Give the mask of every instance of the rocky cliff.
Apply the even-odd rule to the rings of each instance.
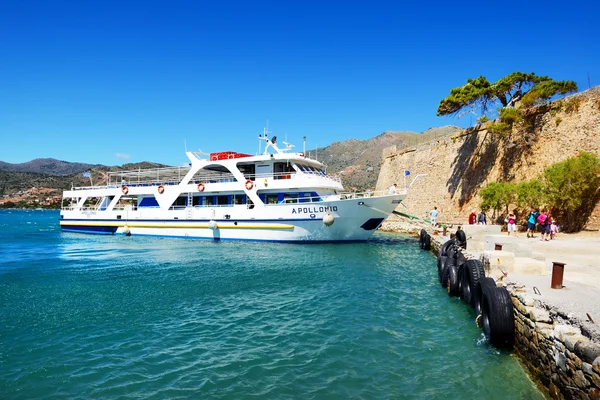
[[[600,155],[600,87],[596,87],[544,107],[546,111],[536,116],[534,128],[527,132],[514,132],[506,134],[494,134],[488,131],[485,125],[472,128],[416,146],[399,150],[394,146],[384,149],[381,169],[376,189],[385,189],[395,182],[402,186],[404,169],[412,172],[407,181],[408,185],[417,174],[427,174],[413,185],[404,203],[398,210],[423,218],[436,205],[440,211],[439,222],[465,223],[472,209],[478,209],[481,200],[478,195],[479,189],[494,181],[520,181],[535,177],[550,165],[575,155],[580,151],[588,151]],[[600,229],[600,204],[597,204],[586,225],[588,229]]]

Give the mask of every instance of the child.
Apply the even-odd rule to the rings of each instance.
[[[554,240],[555,236],[558,232],[558,225],[557,227],[556,222],[554,219],[551,221],[550,230],[550,236],[551,240]]]

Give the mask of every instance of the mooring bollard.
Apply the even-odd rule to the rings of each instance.
[[[562,289],[563,285],[563,281],[564,267],[567,264],[560,262],[553,262],[551,288],[556,289]]]
[[[494,250],[498,251],[502,251],[503,245],[500,243],[495,243],[495,247]]]

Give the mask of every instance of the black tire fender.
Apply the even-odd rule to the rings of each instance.
[[[455,242],[454,240],[448,240],[443,244],[441,249],[440,251],[440,255],[444,256],[448,256],[447,251],[449,246],[450,246],[456,243]]]
[[[487,277],[482,277],[475,286],[475,290],[472,294],[472,303],[475,310],[475,314],[479,316],[481,315],[483,294],[486,287],[490,286],[491,287],[496,287],[496,284],[493,278]]]
[[[420,231],[419,240],[419,245],[422,250],[424,247],[424,238],[427,233],[425,229],[423,229]]]
[[[483,265],[480,260],[468,260],[464,265],[463,269],[461,289],[461,296],[466,303],[474,307],[475,305],[475,293],[476,287],[480,280],[485,277],[485,273]]]
[[[495,347],[509,349],[513,347],[515,335],[515,329],[512,298],[505,287],[498,287],[486,286],[484,289],[482,304],[482,314],[481,319],[484,332],[488,338],[489,342]]]
[[[442,271],[445,266],[447,262],[447,256],[442,255],[438,257],[438,265],[437,263],[438,269],[438,279],[441,285],[442,281]]]
[[[457,256],[458,249],[456,244],[449,245],[446,252],[448,257],[451,258],[456,259],[456,254]]]
[[[431,237],[427,232],[424,237],[423,245],[423,249],[426,250],[430,250],[431,248]]]
[[[463,248],[463,249],[467,249],[467,240],[465,232],[461,229],[458,229],[456,233],[456,239],[457,245]]]
[[[449,273],[449,269],[456,266],[455,263],[455,259],[449,257],[446,259],[446,263],[442,266],[441,277],[441,284],[443,288],[447,288],[448,286]]]
[[[459,269],[454,260],[452,260],[453,262],[448,263],[447,282],[447,288],[449,296],[455,297],[459,295]]]

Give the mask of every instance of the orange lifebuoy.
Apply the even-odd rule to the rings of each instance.
[[[159,194],[165,193],[164,192],[165,189],[163,185],[159,185],[157,189]]]
[[[251,190],[252,189],[254,185],[253,181],[249,180],[248,179],[245,183],[245,187],[247,190]]]
[[[128,194],[129,189],[128,188],[127,186],[123,186],[121,190],[124,195]]]
[[[198,183],[197,188],[199,192],[203,192],[205,189],[205,185],[201,182],[202,183]]]

